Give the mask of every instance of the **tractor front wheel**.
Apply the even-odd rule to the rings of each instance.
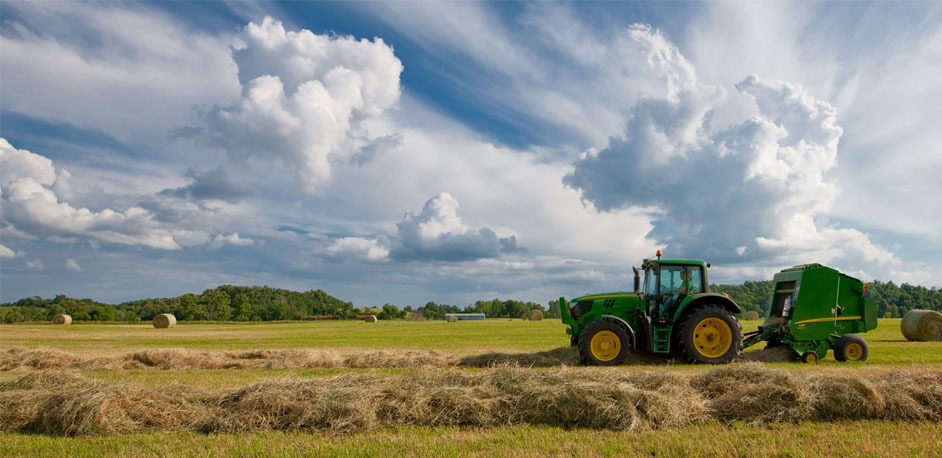
[[[727,363],[732,361],[740,354],[743,344],[742,328],[735,316],[726,309],[714,305],[710,305],[694,310],[684,318],[680,327],[679,341],[681,349],[688,361],[712,364]]]
[[[632,344],[625,330],[615,323],[607,321],[596,321],[587,326],[579,335],[579,351],[583,363],[591,365],[608,366],[615,366],[624,363],[630,353]]]
[[[841,362],[852,361],[866,361],[869,351],[866,341],[860,336],[856,334],[847,334],[840,338],[834,348],[834,356],[836,360]]]

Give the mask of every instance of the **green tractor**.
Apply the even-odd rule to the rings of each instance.
[[[632,351],[642,351],[670,357],[682,357],[689,361],[714,364],[730,362],[740,354],[743,344],[742,328],[736,316],[744,311],[727,296],[710,292],[707,271],[711,264],[696,260],[662,260],[658,249],[656,259],[643,260],[644,281],[642,286],[640,270],[634,266],[634,293],[620,292],[588,295],[576,298],[569,302],[560,297],[561,318],[567,324],[572,346],[578,346],[582,360],[585,364],[610,366],[622,364]]]

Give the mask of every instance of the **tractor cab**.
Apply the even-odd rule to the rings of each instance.
[[[646,311],[655,323],[665,323],[671,321],[679,305],[690,295],[705,293],[709,293],[709,286],[706,269],[709,265],[702,261],[694,260],[660,260],[660,250],[658,250],[656,260],[644,259],[643,266],[645,275],[643,284],[639,291],[642,298],[646,303]],[[640,274],[636,268],[636,283]]]

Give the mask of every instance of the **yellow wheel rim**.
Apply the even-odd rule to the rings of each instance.
[[[817,357],[815,354],[808,354],[805,359],[807,363],[816,363],[818,358]]]
[[[860,359],[863,353],[863,349],[861,345],[856,342],[852,342],[845,347],[845,355],[847,360],[851,361],[855,361]]]
[[[600,361],[610,361],[614,359],[619,355],[621,348],[621,343],[619,337],[612,331],[604,330],[595,334],[590,341],[590,349],[593,357]]]
[[[732,344],[732,331],[729,325],[724,321],[718,318],[712,317],[703,320],[697,325],[693,332],[693,342],[696,349],[700,354],[709,358],[715,358],[723,356],[729,349]]]

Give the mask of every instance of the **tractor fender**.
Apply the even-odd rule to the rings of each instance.
[[[630,325],[623,318],[613,315],[601,315],[600,318],[609,320],[614,321],[622,326],[626,331],[631,339],[632,348],[636,348],[636,339],[634,331]]]
[[[689,296],[677,310],[673,318],[673,322],[677,323],[681,317],[689,310],[692,310],[698,306],[704,304],[713,304],[721,307],[736,315],[743,313],[743,309],[731,299],[724,295],[713,293],[703,293]]]

